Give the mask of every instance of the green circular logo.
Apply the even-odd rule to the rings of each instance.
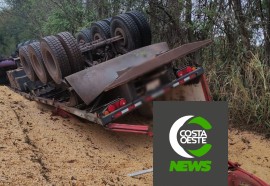
[[[189,116],[184,116],[178,119],[172,126],[170,130],[169,136],[169,140],[172,147],[175,152],[181,156],[186,158],[190,158],[201,157],[208,153],[211,149],[212,145],[207,143],[207,132],[205,131],[208,131],[212,129],[212,125],[204,118],[200,116],[196,117],[192,115],[187,115]],[[182,126],[186,124],[189,125],[195,125],[200,126],[201,130],[181,130]],[[195,150],[187,149],[185,149],[181,146],[185,144],[201,144],[201,147]],[[180,138],[178,142],[178,137],[180,134]]]

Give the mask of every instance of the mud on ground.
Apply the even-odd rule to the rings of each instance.
[[[133,134],[115,133],[108,131],[97,125],[74,118],[66,119],[56,116],[51,116],[51,109],[47,107],[25,99],[19,95],[14,93],[6,87],[0,86],[0,185],[105,185],[152,185],[153,181],[152,174],[146,174],[132,179],[126,175],[139,170],[151,168],[153,152],[152,145],[152,138],[146,136]],[[253,134],[245,133],[237,133],[237,131],[231,130],[229,140],[229,153],[231,161],[237,161],[243,163],[243,167],[259,176],[266,181],[270,182],[270,158],[268,160],[270,143]],[[152,122],[133,114],[128,116],[125,120],[132,123],[150,123]]]

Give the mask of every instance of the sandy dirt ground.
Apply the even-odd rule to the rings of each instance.
[[[153,181],[152,174],[146,174],[132,179],[126,175],[139,170],[151,168],[153,152],[152,145],[152,138],[147,136],[110,132],[97,125],[74,118],[65,119],[58,116],[52,116],[50,109],[33,101],[29,101],[14,93],[6,87],[0,85],[0,185],[74,185],[78,186],[83,185],[152,185]],[[270,182],[270,141],[265,140],[259,136],[245,132],[238,132],[234,130],[229,130],[229,153],[231,161],[236,161],[243,165],[244,168],[260,177],[266,181]],[[126,120],[133,123],[140,122],[152,124],[152,123],[134,114],[127,117]]]
[[[151,168],[153,152],[152,147],[152,139],[147,136],[110,132],[105,130],[100,126],[87,123],[75,118],[65,119],[58,116],[51,116],[51,111],[40,105],[32,101],[28,101],[19,95],[15,94],[6,87],[0,87],[0,185],[72,185],[150,185],[153,181],[151,174],[145,175],[141,177],[133,178],[128,177],[127,174],[139,170]]]
[[[250,132],[244,131],[239,131],[235,129],[230,129],[228,133],[229,135],[228,141],[228,145],[229,159],[234,162],[238,162],[242,168],[257,176],[266,182],[270,184],[270,140],[265,139],[263,136],[257,135]]]

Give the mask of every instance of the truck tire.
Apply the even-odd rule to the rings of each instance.
[[[78,33],[77,34],[77,43],[88,43],[92,42],[91,35],[91,30],[88,28],[86,28],[82,30]]]
[[[71,69],[71,73],[75,73],[84,69],[84,63],[81,51],[80,50],[75,38],[73,37],[71,33],[67,32],[62,32],[58,34],[56,36],[59,40],[64,48],[66,53],[67,54]]]
[[[150,45],[152,41],[152,37],[151,30],[150,26],[145,16],[141,12],[137,11],[132,11],[125,14],[127,14],[135,21],[139,29],[142,39],[142,46],[146,46]]]
[[[51,78],[44,64],[44,62],[42,56],[40,47],[40,43],[38,42],[34,42],[28,46],[29,55],[31,63],[32,66],[37,76],[41,82],[45,84],[49,82],[51,79]]]
[[[25,46],[31,43],[31,40],[28,40],[24,42],[23,46]]]
[[[19,56],[19,49],[22,45],[23,47],[23,42],[20,43],[16,45],[15,55],[18,56]]]
[[[91,40],[93,41],[97,40],[102,39],[104,40],[109,38],[111,37],[110,34],[110,26],[104,21],[98,21],[94,23],[91,26]]]
[[[117,50],[121,53],[125,53],[141,47],[142,43],[139,30],[135,22],[132,18],[125,14],[121,14],[112,18],[111,24],[110,26],[111,36],[114,37],[120,35],[124,38],[124,39],[114,43]]]
[[[104,21],[107,25],[111,26],[110,25],[112,18],[108,18],[103,20],[101,21]]]
[[[35,71],[34,71],[30,61],[29,52],[28,54],[27,46],[23,46],[21,47],[20,47],[19,51],[19,55],[22,66],[27,76],[31,81],[36,81],[37,79],[37,75],[36,77]]]
[[[48,71],[48,72],[56,84],[61,84],[64,77],[65,77],[71,74],[71,68],[68,59],[68,57],[63,46],[62,46],[60,41],[54,36],[48,36],[41,39],[41,45],[40,43],[42,56],[44,60],[44,63]]]
[[[24,42],[23,46],[25,46],[35,42],[39,42],[37,40],[33,39],[29,40],[26,40],[28,41]]]
[[[22,45],[23,47],[23,42],[22,42],[18,44],[17,44],[16,48],[19,52],[19,49]]]

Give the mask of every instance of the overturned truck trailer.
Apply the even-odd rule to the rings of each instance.
[[[53,87],[52,85],[45,85],[39,82],[34,83],[26,79],[23,84],[24,90],[22,91],[19,87],[15,87],[15,91],[27,98],[33,100],[59,108],[82,118],[99,124],[110,130],[124,132],[129,132],[145,134],[149,134],[148,125],[132,125],[115,123],[115,120],[136,109],[144,108],[143,111],[148,112],[145,108],[151,109],[149,103],[158,98],[162,97],[167,100],[174,99],[186,101],[211,101],[207,83],[205,77],[203,68],[199,66],[186,66],[181,69],[172,71],[171,62],[175,59],[183,57],[211,43],[212,41],[208,40],[187,44],[169,51],[167,43],[160,43],[141,48],[103,63],[68,76],[63,80],[66,88]],[[238,164],[228,162],[228,186],[237,186],[245,184],[255,186],[269,186],[267,184],[255,176],[241,169]],[[7,73],[21,72],[23,74],[22,69],[17,69]]]
[[[131,12],[93,23],[90,29],[84,29],[78,34],[77,41],[69,32],[63,32],[56,35],[44,37],[41,41],[32,43],[19,49],[21,64],[23,68],[19,68],[7,72],[11,88],[18,93],[31,100],[46,104],[79,117],[101,125],[108,130],[114,131],[138,133],[151,135],[148,125],[134,125],[117,123],[118,119],[135,110],[150,117],[152,113],[152,100],[212,101],[210,95],[203,67],[195,63],[181,64],[176,68],[172,64],[174,60],[180,59],[210,44],[211,40],[200,41],[186,44],[170,50],[166,42],[151,45],[151,34],[149,25],[140,12]],[[268,186],[264,182],[239,168],[239,165],[228,162],[228,185],[233,186],[243,185]]]
[[[181,92],[181,100],[196,101],[208,101],[210,100],[208,87],[204,75],[204,69],[199,66],[182,66],[181,69],[173,69],[171,64],[173,60],[183,57],[211,43],[211,40],[206,40],[183,45],[170,51],[166,43],[159,43],[147,46],[130,52],[102,63],[75,73],[65,77],[59,85],[52,83],[43,84],[39,81],[32,81],[26,77],[23,69],[18,69],[8,72],[9,75],[11,83],[14,79],[22,81],[12,87],[20,94],[29,99],[48,104],[85,119],[99,124],[110,130],[148,134],[148,126],[138,125],[116,124],[115,120],[136,109],[142,108],[146,113],[146,108],[151,109],[151,102],[160,97],[166,98],[173,97],[172,91],[176,91]]]
[[[156,99],[163,99],[170,96],[172,91],[181,89],[181,100],[210,101],[207,84],[204,75],[204,68],[193,62],[179,64],[177,68],[172,65],[173,61],[184,57],[210,44],[211,40],[200,41],[183,45],[170,50],[166,42],[151,44],[151,32],[149,24],[143,14],[137,11],[132,11],[117,16],[92,23],[91,28],[82,30],[77,36],[77,40],[69,32],[62,32],[52,36],[47,36],[38,41],[34,41],[19,48],[19,55],[22,67],[7,73],[10,81],[11,87],[26,97],[55,107],[101,125],[110,130],[149,134],[149,129],[147,125],[123,125],[115,123],[117,119],[136,109],[143,114],[151,117],[152,111],[151,102]]]

